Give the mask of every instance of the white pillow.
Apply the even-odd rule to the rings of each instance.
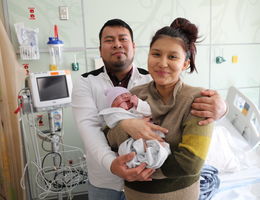
[[[225,127],[221,126],[215,126],[213,133],[211,142],[208,154],[205,163],[206,164],[213,166],[218,169],[220,173],[227,172],[233,172],[239,170],[240,166],[240,163],[238,159],[232,150],[230,146],[232,139],[232,138],[229,132]]]

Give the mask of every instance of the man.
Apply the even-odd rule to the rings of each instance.
[[[88,191],[90,200],[117,200],[124,199],[123,188],[123,179],[130,181],[147,181],[151,180],[150,176],[155,171],[152,169],[146,169],[144,163],[135,168],[128,169],[125,164],[134,157],[134,153],[129,154],[122,156],[118,156],[111,149],[102,130],[105,125],[104,121],[99,117],[98,112],[106,107],[105,90],[115,86],[121,86],[130,89],[135,86],[146,83],[152,79],[146,70],[135,67],[132,62],[134,57],[135,49],[135,44],[133,41],[133,34],[132,30],[127,23],[119,19],[114,19],[106,22],[101,29],[99,34],[100,46],[100,54],[103,60],[105,66],[91,72],[83,74],[78,83],[73,89],[72,105],[74,116],[82,138],[85,148],[89,180],[89,184]],[[200,124],[206,124],[219,118],[226,112],[226,106],[224,102],[216,92],[212,91],[203,91],[202,94],[206,96],[195,100],[193,114],[203,117],[208,117]],[[130,127],[136,132],[139,132],[147,138],[162,140],[159,136],[152,132],[158,130],[166,133],[167,130],[159,126],[149,123],[145,120],[135,119],[140,121],[134,122],[135,126]]]

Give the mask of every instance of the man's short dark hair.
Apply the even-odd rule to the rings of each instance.
[[[99,40],[101,45],[101,39],[103,31],[104,28],[108,26],[120,26],[125,28],[129,30],[131,37],[132,41],[134,41],[133,38],[133,32],[131,28],[127,23],[120,19],[113,19],[109,20],[104,24],[99,33]]]

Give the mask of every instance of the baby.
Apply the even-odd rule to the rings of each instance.
[[[107,104],[107,108],[102,110],[99,114],[103,117],[108,127],[111,128],[115,127],[122,119],[138,118],[151,117],[152,115],[151,109],[148,103],[140,99],[136,95],[132,95],[126,88],[120,87],[114,87],[106,90]],[[112,147],[119,145],[118,154],[121,155],[127,154],[134,151],[136,155],[133,160],[127,163],[128,168],[132,168],[137,166],[144,162],[147,163],[147,168],[151,168],[155,169],[160,168],[170,153],[169,144],[165,142],[161,143],[156,140],[145,140],[141,138],[135,141],[133,138],[122,138],[120,142],[116,142],[113,138],[108,136],[107,138],[109,143]],[[164,134],[160,132],[156,132],[162,137],[164,137]]]
[[[103,116],[106,123],[109,128],[111,128],[115,127],[120,120],[125,119],[134,118],[138,118],[151,117],[152,113],[150,107],[148,103],[139,99],[138,99],[136,95],[132,95],[126,88],[120,87],[115,87],[111,88],[106,91],[107,103],[107,108],[103,110],[99,113]]]

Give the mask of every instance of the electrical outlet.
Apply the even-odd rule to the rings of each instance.
[[[59,14],[60,20],[68,20],[69,18],[69,14],[68,7],[66,6],[60,6],[59,9]]]

